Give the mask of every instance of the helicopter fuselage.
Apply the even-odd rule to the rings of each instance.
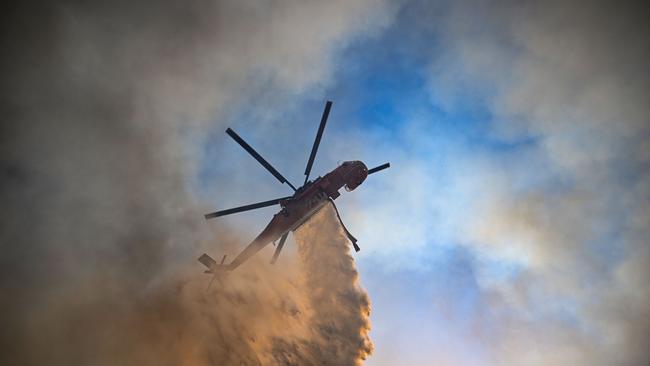
[[[360,161],[347,161],[326,175],[306,184],[297,190],[293,196],[285,200],[280,201],[281,210],[274,215],[272,219],[262,232],[227,266],[229,270],[233,270],[269,243],[274,242],[286,233],[297,229],[328,202],[340,196],[339,190],[344,187],[349,191],[353,190],[363,182],[368,174],[368,168]]]

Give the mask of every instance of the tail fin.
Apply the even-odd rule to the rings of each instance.
[[[226,270],[228,269],[228,266],[224,266],[224,262],[226,258],[226,255],[223,256],[221,263],[217,264],[217,263],[213,258],[208,255],[204,253],[197,260],[208,268],[204,273],[211,274]]]

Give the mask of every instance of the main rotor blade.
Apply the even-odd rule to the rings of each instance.
[[[208,219],[227,215],[240,212],[261,208],[271,206],[277,204],[281,201],[292,197],[290,196],[286,197],[271,200],[257,203],[238,207],[233,208],[225,210],[213,212],[214,213],[205,214],[205,219]]]
[[[286,183],[296,192],[296,188],[285,178],[269,163],[260,155],[249,145],[234,131],[231,128],[227,128],[226,133],[231,137],[241,146],[253,157],[273,175],[282,183]]]
[[[309,178],[312,167],[322,136],[329,114],[332,105],[332,101],[327,101],[321,120],[314,143],[311,152],[305,172],[305,180],[304,184],[306,184]]]
[[[390,167],[390,163],[386,163],[376,167],[369,170],[368,169],[368,174],[372,174]]]

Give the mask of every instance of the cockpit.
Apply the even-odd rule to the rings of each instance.
[[[368,174],[368,170],[364,163],[360,161],[347,161],[342,164],[344,168],[345,173],[345,188],[347,192],[353,191],[357,187],[367,178]]]

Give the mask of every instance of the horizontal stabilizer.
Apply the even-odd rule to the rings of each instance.
[[[198,259],[199,263],[200,262],[210,269],[212,269],[215,267],[216,267],[217,262],[211,257],[208,255],[204,253]]]
[[[215,273],[219,271],[223,271],[229,269],[227,265],[224,264],[226,258],[226,254],[222,258],[221,263],[217,264],[217,263],[213,258],[208,255],[204,253],[197,260],[209,269],[204,273]]]

